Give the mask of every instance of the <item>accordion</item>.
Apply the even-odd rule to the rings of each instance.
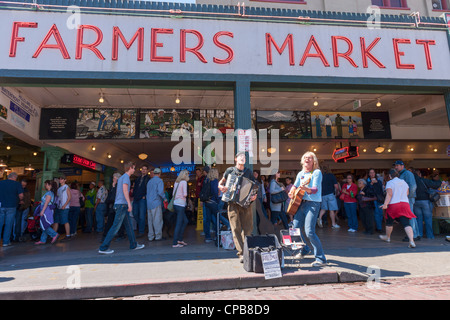
[[[225,186],[227,187],[227,191],[222,195],[222,201],[227,202],[233,202],[245,208],[249,207],[251,203],[250,199],[257,193],[258,189],[258,184],[255,182],[241,175],[229,174]]]

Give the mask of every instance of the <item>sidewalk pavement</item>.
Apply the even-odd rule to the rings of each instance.
[[[445,235],[440,235],[433,239],[423,239],[417,242],[417,246],[414,250],[407,247],[408,243],[401,241],[405,234],[400,226],[395,227],[391,243],[380,241],[377,235],[365,235],[361,232],[350,234],[344,226],[337,230],[328,228],[317,229],[317,233],[322,242],[329,265],[321,268],[310,267],[310,263],[314,261],[314,257],[310,255],[300,261],[299,267],[292,264],[288,255],[282,278],[265,280],[264,275],[246,272],[236,256],[236,252],[219,249],[212,243],[205,244],[200,233],[196,231],[193,225],[186,229],[185,240],[189,245],[182,248],[171,248],[172,239],[156,242],[150,242],[145,238],[138,239],[138,243],[145,243],[145,248],[137,251],[129,250],[128,239],[112,243],[110,248],[116,251],[111,255],[99,255],[100,236],[96,234],[78,234],[72,241],[36,246],[32,242],[16,243],[9,247],[0,247],[0,299],[83,299],[170,293],[300,285],[309,284],[338,283],[365,281],[378,275],[383,279],[392,278],[450,275],[450,242],[445,240]]]

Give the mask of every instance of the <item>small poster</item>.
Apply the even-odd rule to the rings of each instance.
[[[312,137],[315,139],[331,139],[354,138],[365,138],[362,128],[363,124],[361,114],[360,112],[311,112]]]
[[[39,133],[39,137],[41,140],[64,139],[75,139],[76,133],[76,121],[78,114],[78,109],[52,108],[43,108],[41,111],[40,128]]]
[[[134,139],[136,136],[136,130],[137,114],[135,109],[108,109],[86,108],[80,108],[77,120],[76,135],[76,139]]]
[[[307,111],[257,111],[257,130],[266,129],[270,132],[271,129],[278,129],[280,139],[307,139],[311,138],[311,114]]]
[[[363,112],[361,113],[364,132],[364,137],[367,139],[391,139],[391,132],[390,127],[389,112]]]
[[[248,152],[250,158],[254,157],[253,156],[253,134],[252,130],[238,130],[238,152],[245,151],[243,152]]]
[[[278,252],[275,250],[267,252],[261,252],[262,264],[263,264],[264,274],[266,280],[278,278],[282,278],[282,274],[278,256]]]

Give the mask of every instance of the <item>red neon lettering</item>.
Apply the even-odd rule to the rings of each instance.
[[[203,37],[201,33],[195,30],[187,30],[183,29],[181,30],[180,31],[180,62],[186,62],[186,52],[190,52],[197,56],[197,57],[201,62],[206,63],[208,62],[205,58],[199,51],[203,46],[204,45],[204,41]],[[198,45],[193,48],[186,48],[186,34],[188,33],[193,34],[197,37],[198,41]]]
[[[363,65],[364,68],[368,68],[368,58],[374,62],[379,68],[386,68],[377,58],[370,53],[370,52],[381,39],[382,38],[377,37],[367,48],[366,46],[364,37],[361,37],[360,40],[362,57]]]
[[[330,67],[330,66],[323,53],[314,36],[311,36],[306,49],[301,60],[300,65],[302,67],[305,63],[307,58],[312,57],[320,58],[325,67]],[[315,54],[310,53],[311,46],[315,46],[314,47],[317,53]]]
[[[396,65],[397,69],[415,69],[415,65],[413,64],[402,64],[401,61],[400,57],[405,55],[405,53],[399,50],[398,44],[410,44],[411,42],[411,40],[407,39],[400,39],[394,38],[393,41],[394,51],[395,55]]]
[[[280,48],[274,40],[270,33],[266,33],[266,50],[267,64],[269,65],[273,65],[272,56],[271,44],[273,44],[278,53],[281,55],[285,49],[288,44],[289,47],[289,64],[294,67],[295,63],[294,51],[293,42],[293,36],[292,34],[288,34],[285,40]]]
[[[432,40],[418,40],[417,38],[416,43],[416,44],[423,45],[424,47],[426,61],[428,70],[432,70],[433,67],[432,62],[430,51],[430,45],[436,45],[436,41]]]
[[[73,158],[73,162],[74,164],[78,164],[89,168],[94,169],[96,168],[96,163],[87,159],[80,157],[76,155],[74,155]]]
[[[12,34],[11,38],[9,54],[9,57],[15,57],[16,55],[17,46],[17,42],[24,42],[26,38],[22,37],[18,37],[19,28],[37,28],[38,24],[39,23],[31,22],[13,22]]]
[[[163,43],[158,43],[157,40],[157,35],[160,34],[173,34],[173,29],[152,28],[151,31],[151,48],[150,59],[151,61],[160,62],[173,62],[173,57],[165,56],[157,56],[156,51],[158,47],[163,47]]]
[[[98,27],[90,25],[80,25],[79,29],[77,31],[76,54],[76,55],[75,59],[79,59],[78,60],[82,59],[82,50],[85,49],[91,50],[100,60],[105,60],[105,59],[101,53],[96,47],[101,43],[103,39],[103,35],[102,31]],[[94,31],[97,35],[97,38],[95,42],[91,44],[84,44],[83,42],[84,30],[87,29]]]
[[[143,61],[144,49],[144,28],[139,28],[130,41],[131,42],[127,42],[120,29],[116,26],[113,27],[112,54],[112,60],[118,60],[118,42],[120,37],[122,42],[125,46],[128,51],[133,44],[138,38],[138,42],[137,59],[139,61]]]
[[[43,49],[59,49],[64,59],[70,59],[70,57],[66,47],[57,27],[56,24],[53,24],[46,36],[32,57],[32,58],[36,58],[39,56]],[[47,44],[47,43],[52,35],[55,39],[57,44]]]
[[[228,56],[228,57],[224,59],[220,59],[213,57],[213,62],[219,64],[225,64],[229,63],[233,60],[234,56],[234,52],[232,48],[231,47],[220,42],[219,39],[220,36],[228,36],[232,38],[234,37],[233,33],[224,31],[220,31],[214,35],[213,40],[214,44],[218,47],[222,49],[227,52]]]
[[[353,67],[358,68],[358,67],[354,61],[350,56],[353,51],[353,44],[350,39],[340,36],[332,36],[332,46],[334,65],[335,67],[339,67],[339,57],[345,58]],[[348,46],[348,50],[344,53],[340,53],[338,52],[337,43],[338,40],[342,40],[346,42]]]

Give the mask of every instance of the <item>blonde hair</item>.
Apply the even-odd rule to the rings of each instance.
[[[212,168],[211,170],[210,168],[209,174],[208,172],[207,178],[212,181],[213,180],[218,179],[219,175],[218,170],[214,168]]]
[[[317,156],[316,157],[315,153],[309,151],[305,153],[304,153],[301,159],[301,164],[303,168],[304,164],[304,161],[305,157],[310,156],[314,157],[313,158],[314,163],[313,166],[313,170],[320,169],[320,168]]]
[[[188,181],[189,179],[189,171],[185,169],[181,171],[178,176],[176,180],[177,183],[179,183],[183,180]]]

